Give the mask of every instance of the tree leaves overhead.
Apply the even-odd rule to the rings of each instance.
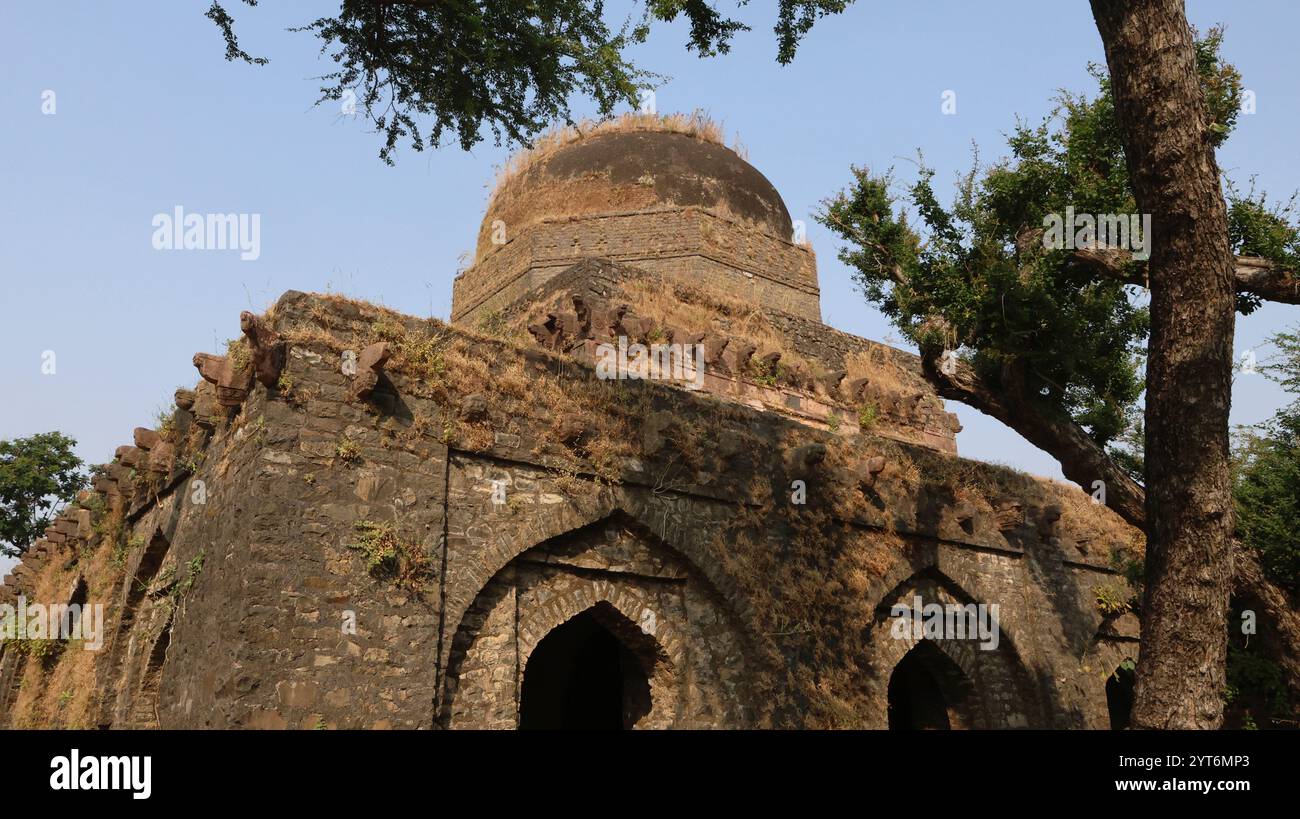
[[[616,31],[607,26],[603,0],[342,0],[338,16],[319,18],[293,30],[315,34],[338,70],[325,74],[317,104],[350,99],[350,94],[385,141],[379,156],[390,165],[400,140],[418,152],[453,139],[466,151],[490,133],[497,144],[528,144],[542,129],[559,122],[572,123],[570,104],[575,94],[594,101],[601,117],[611,115],[619,103],[638,104],[641,90],[652,88],[662,77],[636,67],[623,56],[626,47],[647,40],[652,22],[685,18],[691,27],[687,47],[703,57],[728,53],[733,36],[749,27],[722,14],[708,0],[647,0],[636,24],[631,17]],[[843,11],[853,0],[779,0],[776,28],[779,62],[791,61],[800,41],[820,17]],[[233,17],[220,0],[215,0],[205,15],[216,24],[224,39],[227,60],[265,65],[267,58],[252,56],[239,45]],[[239,0],[254,8],[258,0]]]
[[[738,32],[750,30],[748,26],[724,17],[706,0],[648,0],[645,17],[636,32],[638,40],[644,40],[649,35],[650,21],[655,19],[671,23],[683,14],[690,24],[690,35],[687,46],[689,50],[695,51],[702,57],[729,53],[731,38]]]
[[[794,59],[799,43],[820,17],[842,13],[854,0],[780,0],[778,12],[778,21],[774,29],[778,42],[778,63],[787,64]]]
[[[267,58],[253,57],[239,47],[236,35],[233,30],[234,20],[218,1],[214,1],[205,16],[216,24],[220,30],[226,45],[226,52],[225,57],[227,61],[241,61],[262,66],[268,62]],[[253,7],[257,5],[258,0],[241,0],[247,5]]]
[[[437,148],[451,134],[466,151],[480,140],[485,124],[497,142],[524,142],[551,123],[570,120],[568,100],[576,92],[593,99],[602,115],[610,114],[619,102],[633,101],[651,77],[624,60],[621,53],[630,40],[625,32],[611,33],[601,18],[599,3],[565,0],[541,4],[527,0],[496,0],[480,3],[380,3],[344,0],[339,17],[321,18],[297,30],[313,32],[340,70],[325,75],[319,101],[338,100],[351,90],[377,130],[386,136],[380,157],[391,164],[397,141],[404,138],[418,152],[427,146],[417,119],[428,116],[427,144]]]

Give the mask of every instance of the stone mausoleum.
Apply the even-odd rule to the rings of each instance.
[[[156,429],[140,428],[4,580],[0,603],[103,604],[103,647],[89,652],[85,640],[6,640],[0,660],[0,724],[11,727],[212,728],[887,728],[1105,728],[1125,724],[1138,633],[1122,568],[1141,552],[1141,537],[1075,487],[958,457],[955,420],[927,383],[915,356],[823,325],[815,256],[796,233],[780,195],[761,173],[705,131],[636,119],[550,139],[503,175],[486,212],[472,265],[456,276],[450,324],[335,296],[287,292],[262,316],[245,313],[225,355],[194,355],[200,378]],[[995,612],[993,639],[921,629],[922,614],[938,605],[946,612]],[[600,378],[598,363],[617,345],[683,351],[683,372],[626,359],[613,378]]]

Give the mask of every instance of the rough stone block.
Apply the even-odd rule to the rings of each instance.
[[[138,427],[134,429],[133,435],[136,447],[143,450],[148,450],[158,445],[162,440],[160,434],[154,430],[142,427]]]
[[[276,385],[286,360],[286,345],[279,335],[262,320],[250,312],[242,311],[240,317],[241,330],[248,340],[251,349],[253,370],[258,381],[268,388]]]

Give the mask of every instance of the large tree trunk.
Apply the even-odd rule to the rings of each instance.
[[[1142,638],[1133,719],[1135,726],[1150,728],[1216,728],[1222,722],[1226,651],[1226,617],[1230,590],[1232,531],[1228,430],[1234,321],[1234,259],[1228,240],[1226,211],[1195,63],[1193,39],[1181,0],[1092,0],[1092,9],[1104,46],[1131,179],[1140,211],[1152,215],[1153,241],[1149,267],[1152,324],[1147,371],[1145,468],[1148,533]]]

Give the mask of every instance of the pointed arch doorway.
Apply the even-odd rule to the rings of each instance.
[[[975,727],[973,687],[961,669],[931,641],[926,640],[917,643],[894,668],[888,685],[888,727],[892,730],[945,730]]]
[[[596,606],[579,614],[552,630],[537,644],[525,666],[521,692],[519,724],[520,729],[563,730],[613,730],[633,728],[651,709],[650,682],[642,661],[618,633],[624,629],[608,628],[609,613]]]

